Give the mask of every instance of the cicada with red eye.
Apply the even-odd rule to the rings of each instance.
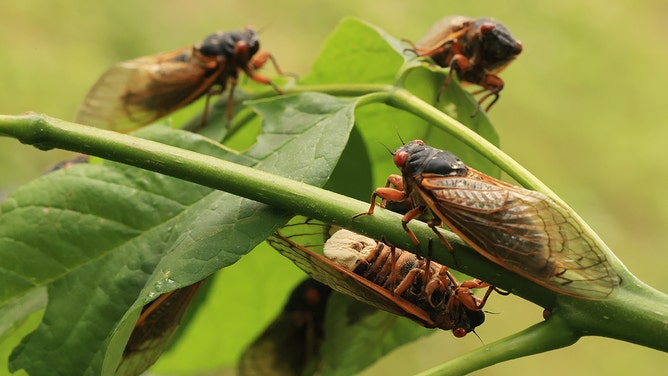
[[[241,31],[217,32],[210,35],[195,45],[123,62],[116,64],[100,77],[88,93],[78,113],[76,121],[83,124],[127,132],[155,121],[181,108],[206,95],[207,100],[201,124],[205,124],[209,97],[221,93],[230,85],[230,90],[227,104],[228,122],[232,115],[233,95],[240,73],[244,72],[247,76],[259,83],[270,85],[278,92],[282,92],[269,78],[255,72],[271,59],[279,74],[283,74],[270,53],[259,50],[260,46],[257,34],[253,28],[247,27]]]
[[[339,230],[328,239],[324,247],[324,253],[327,258],[294,241],[292,235],[285,236],[278,232],[268,239],[270,244],[313,278],[328,285],[334,289],[373,306],[397,315],[409,318],[427,328],[439,328],[452,331],[455,336],[462,337],[484,322],[484,313],[482,307],[491,289],[483,299],[476,298],[470,289],[490,286],[478,280],[472,280],[459,284],[445,266],[358,234],[345,230]]]
[[[414,46],[414,52],[420,57],[429,57],[439,66],[450,68],[450,72],[441,90],[451,82],[453,72],[456,72],[461,81],[479,85],[482,89],[473,93],[475,95],[485,93],[479,100],[475,115],[484,101],[491,97],[494,97],[484,111],[488,111],[498,99],[500,93],[504,86],[504,81],[497,75],[509,65],[522,50],[522,43],[513,37],[509,29],[499,22],[490,18],[480,18],[476,19],[464,16],[449,16],[436,23]]]
[[[176,332],[187,309],[204,281],[200,281],[193,284],[161,295],[153,301],[145,305],[136,323],[124,350],[121,361],[116,371],[115,375],[138,375],[148,369],[160,356],[170,344],[173,337]]]
[[[372,196],[372,204],[367,214],[374,213],[376,196],[388,200],[408,203],[411,208],[402,219],[403,226],[415,244],[420,243],[407,225],[411,220],[426,215],[431,218],[430,225],[447,247],[452,248],[434,226],[444,224],[470,246],[482,255],[505,268],[556,292],[581,298],[594,299],[605,299],[621,282],[599,244],[586,233],[584,224],[564,206],[541,193],[512,185],[486,175],[467,166],[454,154],[425,145],[422,140],[415,140],[397,149],[394,154],[394,162],[403,175],[391,175],[385,187],[376,189]]]

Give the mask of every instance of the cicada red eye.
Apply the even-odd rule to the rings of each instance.
[[[481,33],[486,34],[492,32],[496,27],[497,26],[493,23],[483,23],[480,28]]]
[[[406,152],[401,150],[396,152],[395,151],[393,158],[395,165],[400,168],[404,166],[406,162],[408,156]]]
[[[457,328],[453,329],[453,334],[455,337],[460,338],[465,337],[468,332],[463,328]]]

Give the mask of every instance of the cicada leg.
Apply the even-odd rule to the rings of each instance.
[[[482,96],[478,101],[478,105],[475,112],[470,117],[475,117],[479,111],[482,104],[488,98],[492,96],[494,97],[490,104],[488,104],[484,111],[488,112],[492,106],[498,101],[500,92],[504,87],[504,81],[499,77],[495,75],[486,75],[483,84],[482,82],[483,88],[472,93],[474,96],[482,93],[488,90],[488,93]]]
[[[483,308],[492,292],[496,290],[495,286],[489,284],[478,279],[474,279],[468,281],[462,282],[455,293],[463,305],[469,309],[474,310]],[[487,290],[482,299],[477,299],[469,289],[475,289],[484,288],[487,287]]]
[[[403,188],[403,184],[402,180],[403,178],[399,175],[393,174],[388,177],[385,187],[378,188],[372,193],[371,200],[371,204],[369,210],[366,212],[360,213],[353,216],[353,220],[361,216],[366,215],[372,215],[374,212],[376,204],[376,199],[379,197],[385,200],[397,202],[401,202],[406,200],[405,192],[401,189],[390,188],[390,185]]]
[[[267,61],[271,61],[275,69],[279,75],[283,76],[285,75],[279,67],[275,59],[272,54],[266,51],[261,51],[255,54],[247,66],[243,68],[244,71],[252,80],[261,84],[271,85],[278,94],[283,94],[283,91],[273,82],[267,77],[263,75],[258,74],[255,70],[259,69],[266,64]]]
[[[440,102],[440,97],[443,92],[446,88],[451,82],[455,71],[460,72],[464,72],[470,69],[471,65],[470,61],[465,56],[460,53],[456,53],[452,58],[449,65],[449,70],[448,75],[446,79],[438,91],[436,99]]]

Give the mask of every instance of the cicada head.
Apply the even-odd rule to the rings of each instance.
[[[485,315],[483,310],[472,310],[461,306],[461,309],[456,311],[459,315],[459,317],[454,318],[454,326],[452,330],[454,336],[460,338],[465,336],[466,334],[475,330],[475,328],[483,324],[485,320]]]
[[[486,72],[496,72],[511,62],[522,50],[522,46],[521,42],[513,37],[509,29],[499,22],[490,18],[478,18],[474,23],[472,30],[473,36],[470,41],[470,48],[475,54],[476,63]]]
[[[397,167],[401,169],[404,177],[414,177],[421,174],[432,174],[448,176],[466,176],[468,173],[468,167],[455,155],[447,151],[438,149],[425,145],[422,140],[414,140],[397,149],[394,154],[394,162]]]

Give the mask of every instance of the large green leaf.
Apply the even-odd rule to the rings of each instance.
[[[409,320],[374,308],[356,300],[341,294],[332,294],[328,303],[325,324],[325,340],[322,346],[323,360],[323,375],[334,376],[352,375],[364,369],[389,352],[401,345],[415,340],[434,331],[421,327]]]
[[[419,61],[413,52],[408,51],[409,45],[389,35],[381,29],[352,17],[343,20],[328,38],[310,73],[303,81],[308,84],[380,83],[404,87],[427,103],[439,109],[478,133],[494,144],[499,145],[498,136],[484,111],[472,118],[477,103],[470,93],[463,89],[456,78],[440,93],[447,76],[447,70],[432,64],[428,61]],[[421,139],[431,146],[449,150],[459,156],[464,162],[493,176],[500,176],[500,169],[462,142],[412,114],[385,105],[377,104],[358,109],[356,118],[361,133],[366,142],[374,172],[374,179],[377,185],[384,184],[387,174],[396,172],[392,159],[385,150],[385,146],[392,150],[401,145],[400,138],[406,141]]]
[[[120,329],[132,324],[139,309],[160,294],[201,280],[215,271],[234,263],[290,217],[291,213],[283,213],[264,205],[214,190],[161,175],[114,163],[78,166],[42,177],[12,194],[3,205],[0,217],[0,261],[3,281],[8,281],[0,291],[0,308],[41,286],[47,286],[48,302],[43,320],[37,330],[25,338],[12,355],[11,369],[25,368],[30,374],[97,374],[114,371],[121,349],[108,347],[125,342],[112,339],[117,331],[127,336],[128,332]],[[264,117],[264,131],[256,145],[242,156],[196,134],[154,127],[142,131],[140,136],[251,166],[315,185],[324,185],[346,144],[353,121],[354,100],[339,99],[319,94],[302,94],[258,102],[253,105]],[[116,359],[105,359],[106,354],[114,354]]]

